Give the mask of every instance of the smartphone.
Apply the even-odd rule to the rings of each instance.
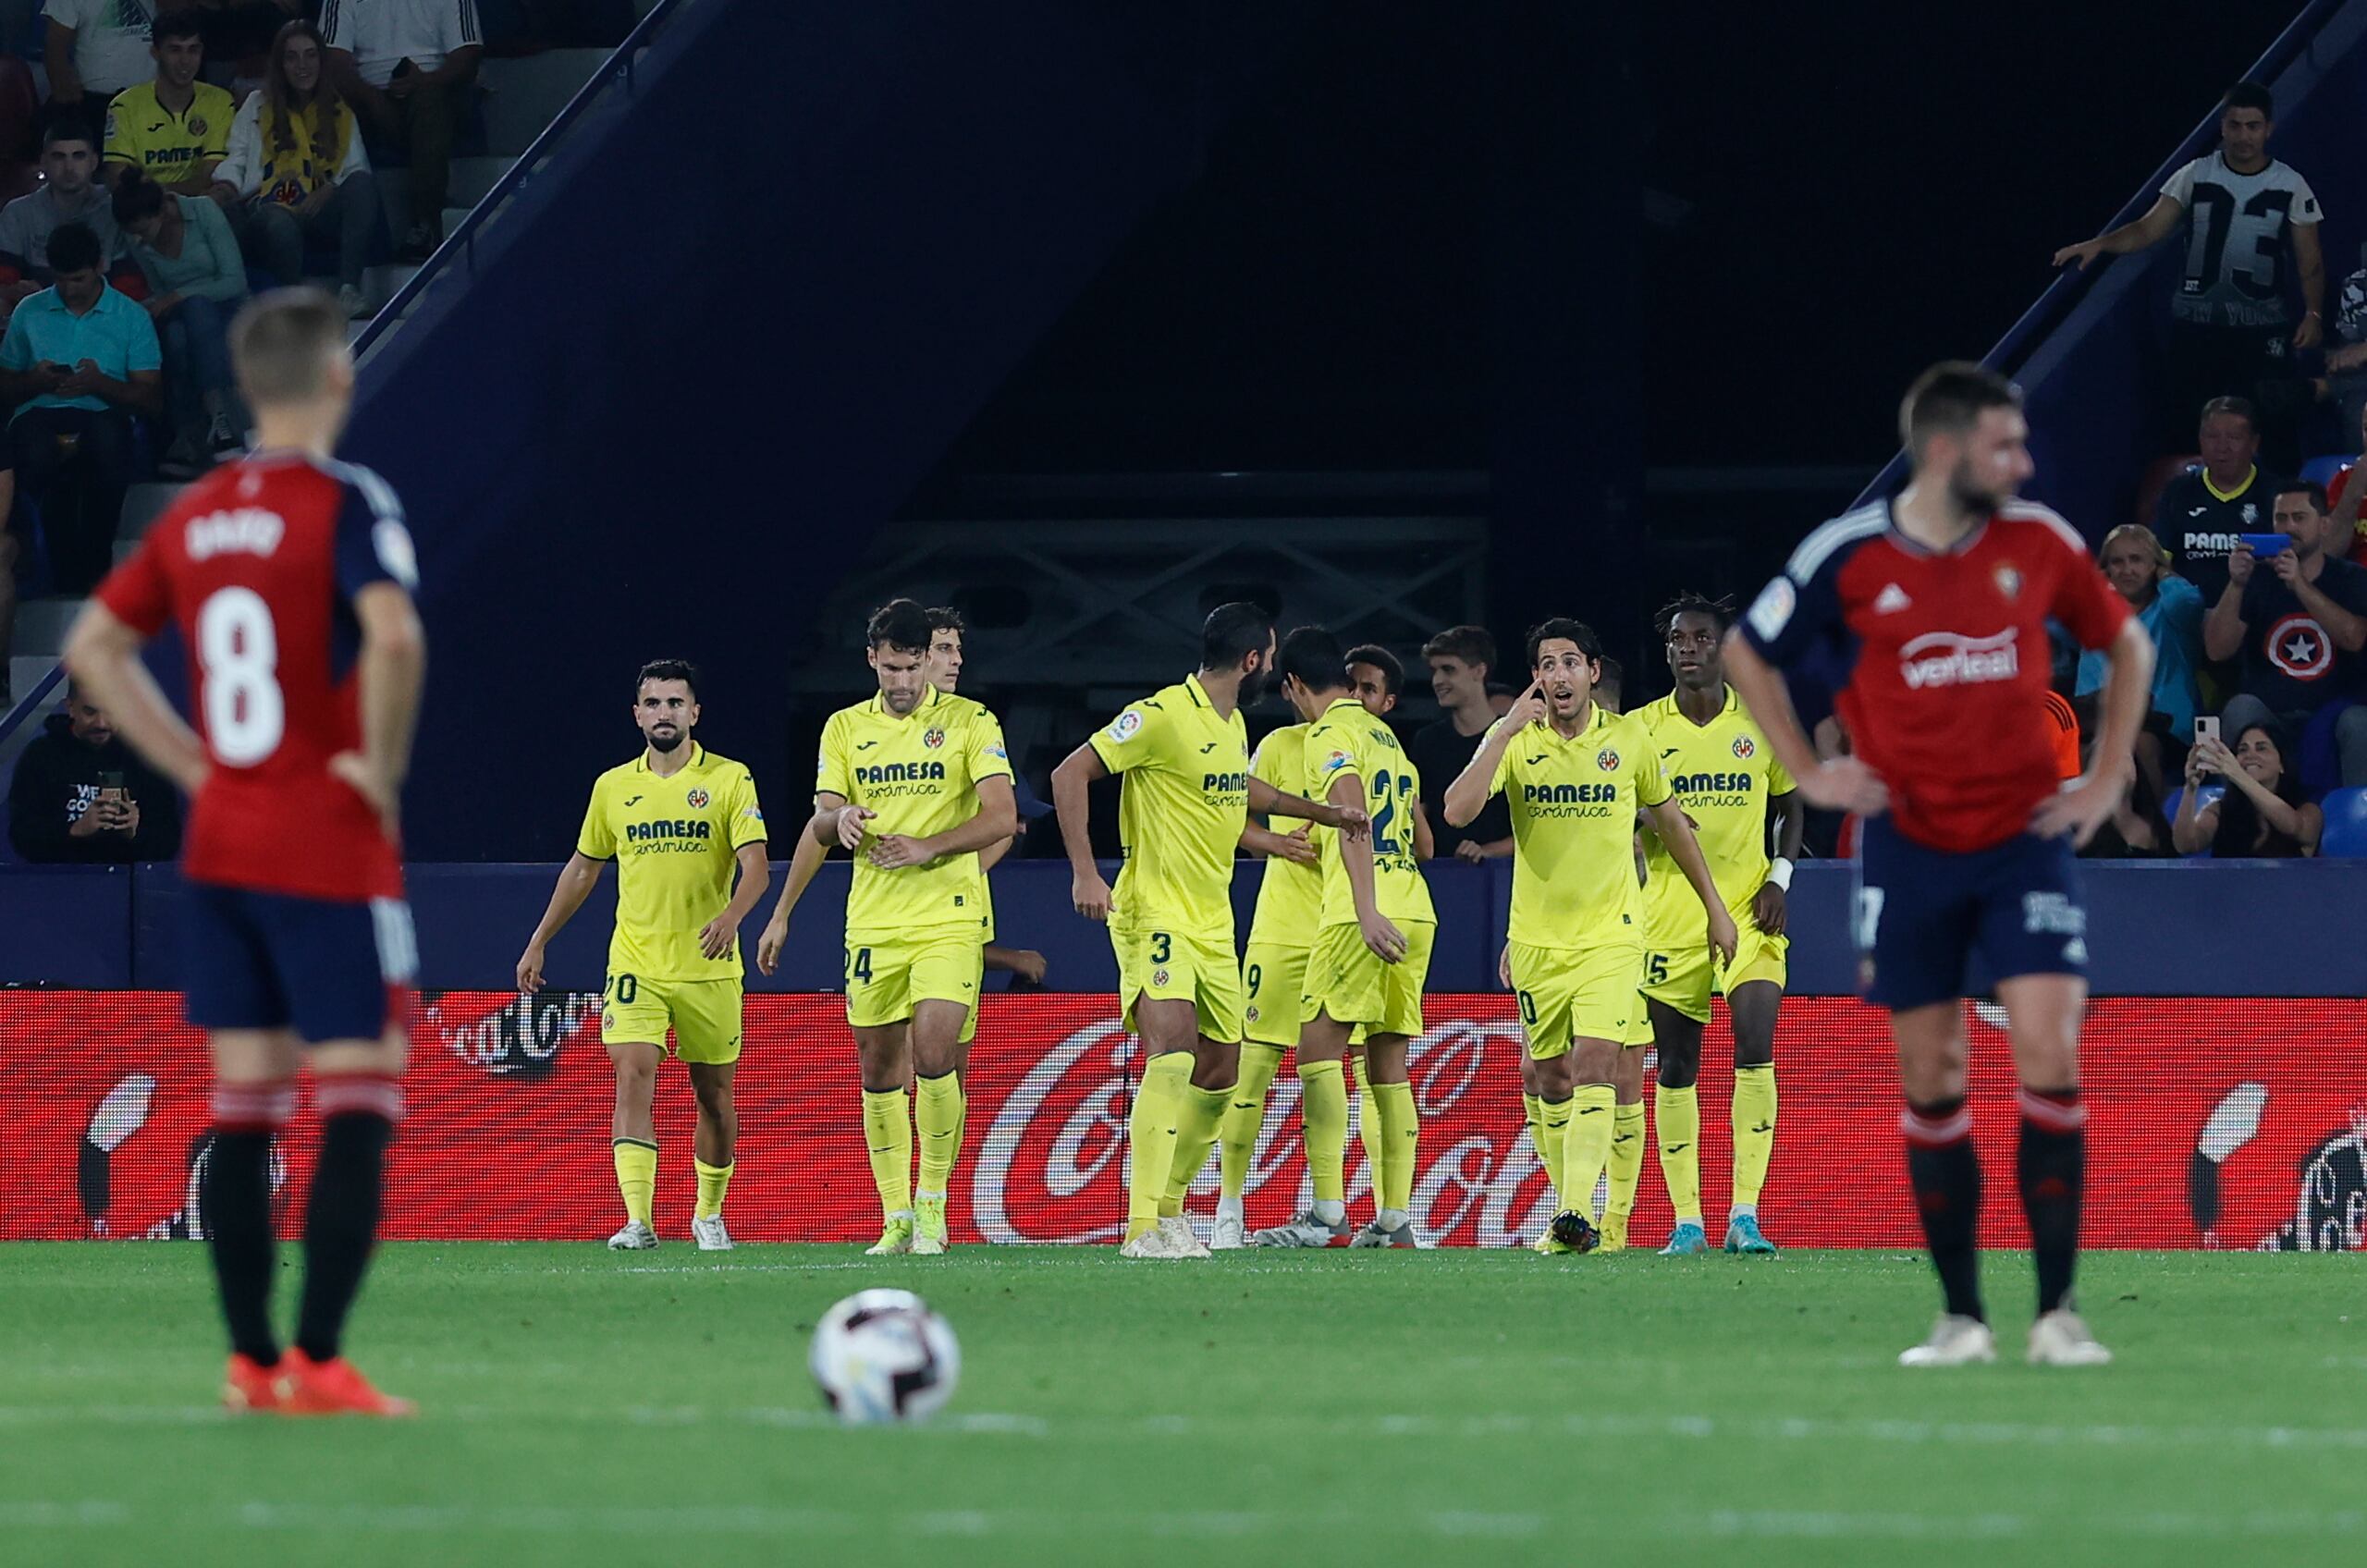
[[[2214,741],[2220,740],[2221,727],[2219,718],[2214,715],[2196,717],[2194,724],[2195,736],[2198,741],[2208,739]]]
[[[99,788],[103,790],[120,790],[124,784],[124,775],[118,771],[103,771],[97,777]]]
[[[2246,533],[2238,535],[2239,539],[2251,549],[2256,557],[2264,561],[2289,549],[2292,543],[2291,536],[2284,533]]]

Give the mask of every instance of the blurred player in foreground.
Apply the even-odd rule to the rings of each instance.
[[[207,1031],[215,1072],[212,1139],[200,1201],[232,1347],[223,1397],[231,1410],[408,1416],[411,1404],[378,1392],[341,1354],[342,1331],[375,1241],[386,1149],[403,1112],[404,1001],[416,953],[401,876],[397,802],[411,753],[424,665],[412,545],[393,492],[372,472],[333,460],[355,385],[343,312],[325,293],[300,288],[269,293],[242,311],[230,334],[234,370],[260,437],[254,457],[220,467],[182,493],[99,591],[69,637],[65,663],[129,742],[193,800],[181,870],[189,888],[182,955],[188,1022]],[[293,1115],[298,1068],[309,1061],[324,1133],[305,1214],[305,1276],[294,1344],[282,1353],[269,1316],[276,1259],[270,1186],[271,1141]],[[168,621],[181,627],[197,730],[177,717],[138,657]]]
[[[2077,1056],[2088,945],[2074,852],[2112,813],[2133,767],[2132,745],[2149,706],[2152,651],[2147,633],[2094,564],[2081,537],[2053,511],[2015,499],[2033,471],[2018,389],[1981,365],[1946,361],[1919,376],[1903,403],[1900,432],[1914,469],[1905,491],[1828,522],[1809,535],[1726,638],[1727,676],[1809,802],[1864,816],[1855,925],[1868,1000],[1889,1011],[1899,1051],[1909,1177],[1945,1305],[1928,1340],[1901,1354],[1906,1366],[1951,1366],[1996,1358],[1978,1284],[1977,1227],[1982,1176],[1971,1135],[1963,1001],[1970,960],[1981,958],[2008,1016],[2021,1116],[2017,1175],[2035,1255],[2039,1309],[2027,1345],[2033,1365],[2098,1366],[2111,1358],[2072,1307],[2086,1154]],[[2049,618],[2110,658],[2093,774],[2062,787],[2040,696],[2050,677]],[[1850,661],[1836,704],[1855,754],[1820,762],[1798,721],[1782,670],[1840,649]]]

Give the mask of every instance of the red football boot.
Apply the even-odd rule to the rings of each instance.
[[[247,1355],[234,1354],[228,1361],[222,1394],[224,1408],[231,1414],[276,1413],[282,1408],[277,1385],[284,1366],[266,1368]]]
[[[301,1351],[292,1347],[285,1353],[278,1370],[278,1410],[287,1415],[356,1415],[384,1417],[408,1417],[417,1414],[415,1403],[381,1393],[343,1356],[315,1363]]]

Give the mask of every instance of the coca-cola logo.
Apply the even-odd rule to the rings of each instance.
[[[995,1243],[1103,1242],[1116,1239],[1122,1228],[1128,1154],[1126,1121],[1140,1063],[1138,1042],[1115,1020],[1096,1023],[1065,1037],[1041,1057],[998,1109],[972,1170],[972,1214],[982,1235]],[[1415,1223],[1441,1243],[1510,1246],[1531,1241],[1551,1219],[1554,1196],[1515,1102],[1482,1104],[1472,1098],[1490,1055],[1527,1050],[1516,1022],[1445,1020],[1408,1045],[1409,1075],[1429,1134],[1412,1200]],[[1275,1082],[1247,1170],[1245,1198],[1280,1179],[1294,1184],[1294,1210],[1311,1200],[1298,1107],[1300,1084],[1287,1073]],[[1351,1138],[1350,1201],[1370,1189],[1370,1175]],[[1212,1161],[1193,1184],[1196,1194],[1216,1192],[1219,1178]]]
[[[539,1076],[552,1067],[564,1046],[600,1016],[601,994],[545,991],[534,996],[518,996],[488,1012],[472,1013],[447,1006],[441,994],[422,997],[419,1025],[453,1056],[493,1075]]]

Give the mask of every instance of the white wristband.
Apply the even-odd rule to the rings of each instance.
[[[1768,880],[1778,888],[1788,891],[1792,879],[1794,868],[1793,863],[1788,859],[1778,857],[1772,860]]]

